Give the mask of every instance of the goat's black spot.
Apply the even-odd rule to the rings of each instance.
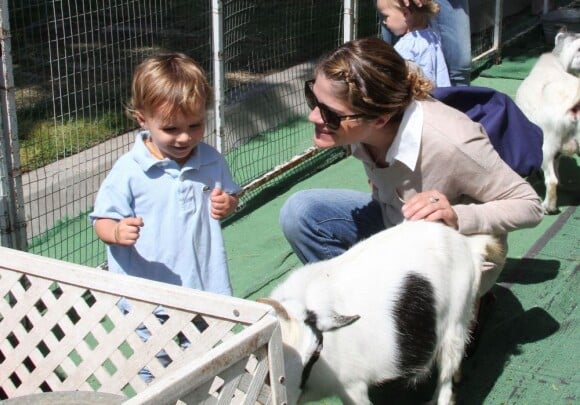
[[[402,293],[395,303],[394,310],[395,323],[397,331],[397,343],[400,351],[398,365],[404,377],[411,377],[425,372],[428,367],[436,346],[436,320],[434,290],[432,284],[422,276],[415,274],[410,274],[405,279],[402,286]]]
[[[304,389],[305,386],[314,365],[318,360],[320,356],[320,353],[323,347],[323,334],[321,330],[317,327],[317,315],[313,311],[307,310],[306,313],[306,317],[304,321],[305,325],[311,329],[315,336],[317,340],[317,347],[308,360],[304,366],[301,379],[300,389]]]

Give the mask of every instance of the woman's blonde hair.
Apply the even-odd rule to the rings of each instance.
[[[433,83],[423,76],[418,69],[410,68],[406,61],[397,53],[392,46],[379,38],[370,37],[354,40],[346,43],[330,53],[320,61],[315,69],[315,75],[322,75],[335,82],[337,97],[347,104],[354,112],[372,116],[378,116],[387,114],[395,117],[400,116],[414,99],[421,100],[427,99],[433,89]]]
[[[212,90],[204,71],[193,59],[182,53],[163,53],[148,58],[136,67],[133,77],[131,97],[126,107],[126,112],[131,118],[135,118],[136,114],[140,112],[156,112],[168,117],[180,112],[187,115],[198,116],[208,107],[212,99]]]

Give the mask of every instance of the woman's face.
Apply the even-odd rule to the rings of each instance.
[[[346,145],[359,142],[364,142],[372,131],[372,129],[366,120],[359,118],[340,120],[340,126],[335,130],[328,127],[322,117],[319,107],[315,107],[310,113],[308,117],[309,121],[315,125],[314,140],[315,145],[322,148],[327,148]],[[327,78],[320,73],[312,86],[312,90],[318,104],[323,104],[323,107],[340,116],[356,115],[356,113],[349,108],[340,100],[336,96],[335,82]]]
[[[401,8],[393,4],[393,0],[377,0],[377,9],[383,17],[383,23],[391,32],[397,36],[401,36],[408,32],[409,26],[405,14]]]

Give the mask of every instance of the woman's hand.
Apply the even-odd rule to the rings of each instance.
[[[238,197],[234,195],[231,195],[225,192],[221,188],[217,187],[212,190],[210,197],[211,205],[211,214],[212,218],[217,219],[221,219],[232,213],[237,207],[238,203]]]
[[[402,212],[404,217],[409,220],[418,220],[423,219],[429,221],[441,221],[454,229],[458,229],[458,220],[457,215],[445,195],[436,190],[432,190],[416,194],[405,203],[402,208]]]

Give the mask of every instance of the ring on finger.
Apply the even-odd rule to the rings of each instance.
[[[440,199],[437,195],[433,195],[429,197],[429,202],[433,204],[439,201]]]

